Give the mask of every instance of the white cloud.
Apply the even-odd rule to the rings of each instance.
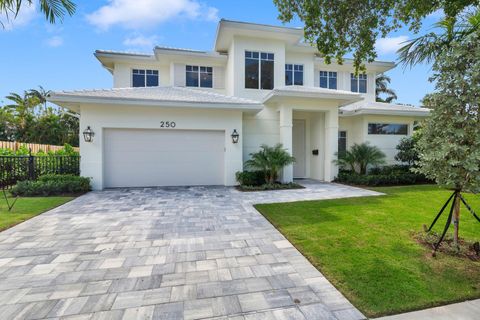
[[[123,44],[125,46],[131,48],[151,49],[158,43],[159,37],[155,35],[149,36],[145,36],[141,34],[133,34],[124,39]]]
[[[168,20],[179,17],[185,17],[191,19],[197,19],[209,21],[218,20],[218,9],[201,4],[196,0],[109,0],[108,4],[101,7],[87,16],[87,20],[92,24],[102,30],[106,30],[113,26],[118,25],[128,29],[139,29],[153,27]]]
[[[63,45],[63,38],[60,36],[54,36],[48,39],[47,38],[46,44],[51,47],[58,47],[62,45]]]
[[[28,2],[24,0],[18,14],[16,18],[13,12],[9,12],[7,16],[5,13],[0,14],[0,21],[3,25],[3,29],[8,31],[18,27],[24,26],[31,22],[35,18],[37,14],[36,7],[36,3],[32,1],[32,4],[28,4]],[[2,28],[0,25],[0,31]]]
[[[403,36],[392,37],[382,38],[377,40],[376,44],[376,48],[377,52],[381,55],[396,53],[396,52],[399,48],[403,46],[403,42],[407,41],[409,39],[408,36],[401,35]]]

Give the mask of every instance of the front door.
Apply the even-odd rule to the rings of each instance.
[[[293,178],[306,178],[306,129],[305,120],[295,119],[293,120],[292,139],[292,153],[296,160],[293,166]]]

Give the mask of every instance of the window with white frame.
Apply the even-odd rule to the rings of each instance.
[[[327,71],[320,71],[320,78],[319,83],[320,87],[324,88],[333,89],[337,89],[337,72]]]
[[[158,86],[159,84],[159,75],[158,70],[133,69],[132,72],[132,86],[135,87],[151,87]]]
[[[274,54],[272,53],[245,51],[245,88],[254,89],[265,89],[269,90],[273,89],[274,85]]]
[[[302,86],[303,84],[303,65],[295,64],[286,64],[285,67],[285,83],[287,86],[290,85],[298,85]]]
[[[213,67],[186,65],[186,87],[194,87],[213,88]]]
[[[365,93],[367,92],[367,75],[365,74],[359,74],[357,78],[354,73],[351,73],[351,90],[352,92]]]

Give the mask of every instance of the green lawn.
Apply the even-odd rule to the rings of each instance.
[[[13,209],[9,212],[3,195],[0,191],[0,231],[4,230],[44,212],[67,202],[73,199],[73,197],[22,197],[18,199]],[[14,201],[11,197],[9,200]]]
[[[375,190],[386,193],[386,196],[274,204],[257,205],[256,207],[358,308],[370,317],[401,312],[480,297],[480,263],[439,253],[435,259],[431,257],[430,250],[416,243],[412,236],[413,232],[421,231],[423,224],[429,224],[451,193],[434,186],[407,186],[403,187],[375,188]],[[462,207],[460,233],[462,237],[476,241],[480,240],[480,224]],[[480,195],[466,195],[467,199],[476,212],[480,212]],[[435,229],[440,232],[444,225],[447,214],[444,214]]]

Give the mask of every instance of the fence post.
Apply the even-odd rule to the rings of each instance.
[[[32,156],[31,149],[29,149],[28,169],[28,174],[29,180],[34,180],[35,178],[35,172],[34,157]]]

